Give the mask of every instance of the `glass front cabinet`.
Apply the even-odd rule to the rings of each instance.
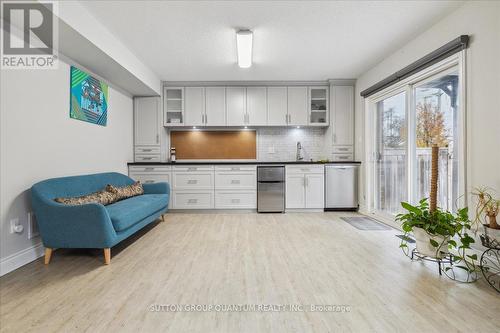
[[[163,105],[164,109],[164,125],[169,127],[174,126],[184,126],[184,87],[164,87],[164,101]]]
[[[309,95],[308,111],[309,115],[308,120],[309,125],[328,126],[329,106],[329,88],[325,86],[319,86],[317,87],[309,87]]]

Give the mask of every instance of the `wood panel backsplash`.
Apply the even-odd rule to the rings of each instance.
[[[170,146],[176,148],[176,156],[178,160],[185,159],[256,159],[257,144],[256,143],[256,131],[199,131],[171,131],[170,136]]]

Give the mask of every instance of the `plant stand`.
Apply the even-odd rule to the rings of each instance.
[[[438,264],[438,268],[439,274],[441,277],[443,271],[442,266],[444,264],[448,264],[453,267],[453,262],[451,254],[447,254],[442,257],[444,258],[435,258],[423,255],[418,252],[416,248],[414,248],[411,253],[411,260],[415,260],[415,258],[418,260],[422,260],[426,261],[435,262]]]
[[[482,245],[488,248],[487,250],[483,252],[480,262],[480,266],[482,273],[489,285],[493,288],[498,292],[500,292],[500,242],[485,235],[480,236],[482,243]]]

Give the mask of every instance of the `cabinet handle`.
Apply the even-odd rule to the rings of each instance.
[[[199,199],[188,199],[188,204],[196,204],[198,200]]]
[[[348,151],[348,148],[338,148],[339,151]]]
[[[336,139],[336,135],[334,132],[333,137],[333,141],[335,144],[337,140]]]
[[[231,202],[234,203],[240,203],[240,199],[232,199]]]
[[[231,180],[231,184],[240,184],[240,180],[233,180],[235,179]]]
[[[232,166],[231,171],[240,171],[240,168],[238,167],[233,167]]]
[[[293,122],[292,121],[291,119],[292,119],[290,114],[289,116],[289,123]]]
[[[188,171],[196,171],[197,170],[196,167],[190,167],[189,166]]]
[[[197,180],[188,180],[188,182],[186,183],[191,184],[197,184]]]
[[[155,169],[152,167],[147,167],[143,170],[146,171],[152,171]]]
[[[159,134],[156,134],[156,143],[159,143]]]
[[[151,149],[142,149],[142,152],[150,152],[153,150]]]
[[[151,157],[144,157],[141,159],[146,160],[150,160],[153,158]]]
[[[208,116],[209,115],[205,114],[205,124],[209,123],[208,122]]]
[[[145,180],[144,183],[154,183],[154,180]]]

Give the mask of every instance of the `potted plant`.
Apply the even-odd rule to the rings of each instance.
[[[491,239],[500,242],[500,226],[497,221],[497,217],[500,210],[500,199],[494,198],[492,194],[491,195],[492,190],[482,187],[484,188],[477,188],[471,193],[477,197],[476,212],[476,216],[474,222],[483,224],[486,236]]]
[[[427,198],[420,200],[419,204],[414,206],[405,202],[401,202],[402,206],[407,212],[399,214],[395,217],[401,224],[405,236],[399,247],[406,248],[408,236],[412,233],[415,237],[417,251],[422,255],[433,258],[440,259],[449,254],[449,250],[453,249],[456,250],[456,254],[451,254],[454,259],[463,260],[468,257],[470,259],[477,259],[476,255],[466,256],[466,250],[470,249],[470,245],[476,241],[467,233],[471,230],[473,222],[468,218],[468,208],[462,208],[455,214],[437,208],[431,212]]]
[[[473,223],[468,216],[468,208],[461,208],[456,214],[440,209],[437,205],[438,156],[438,148],[435,144],[432,148],[431,182],[430,197],[430,204],[427,198],[420,200],[418,204],[414,206],[406,202],[400,203],[407,212],[396,215],[396,220],[400,222],[404,233],[400,246],[408,255],[408,248],[407,241],[411,232],[415,236],[416,248],[419,254],[434,259],[441,259],[449,255],[451,258],[455,267],[464,269],[469,275],[477,270],[474,261],[477,260],[477,254],[467,254],[467,251],[471,249],[470,244],[475,242],[474,238],[470,235]],[[451,267],[447,267],[445,270],[451,269]]]

